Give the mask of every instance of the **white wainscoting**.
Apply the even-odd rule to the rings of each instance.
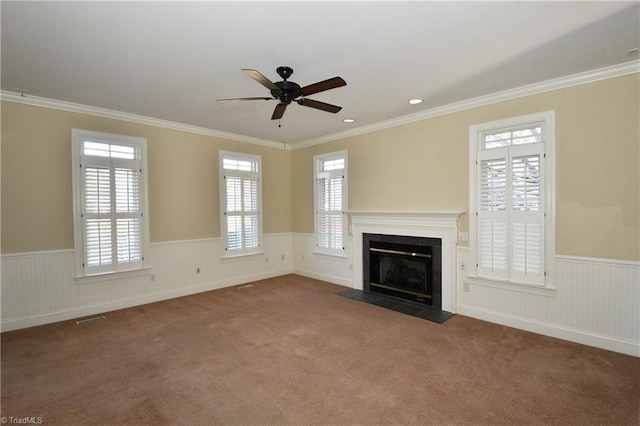
[[[264,234],[263,254],[241,259],[221,259],[223,252],[220,238],[156,243],[150,244],[152,269],[147,274],[97,282],[80,283],[74,279],[74,250],[67,250],[1,255],[1,330],[7,331],[86,316],[216,289],[286,274],[293,273],[292,233]]]
[[[152,268],[150,274],[109,281],[79,284],[74,281],[74,251],[70,250],[1,255],[2,296],[1,303],[2,332],[91,315],[291,273],[299,274],[353,288],[351,257],[343,258],[315,254],[314,234],[285,233],[264,235],[264,254],[243,260],[221,260],[221,241],[216,239],[155,243],[151,244]],[[467,280],[463,270],[457,272],[457,310],[460,314],[566,340],[640,357],[640,263],[557,255],[555,266],[555,291],[538,293],[515,287],[512,291],[503,287],[478,284],[476,280]],[[457,247],[457,266],[470,260],[467,247]],[[469,291],[464,291],[465,279]]]
[[[458,313],[468,316],[566,340],[640,357],[640,262],[633,262],[566,256],[555,256],[555,290],[537,293],[518,286],[509,289],[504,286],[483,285],[477,280],[467,279],[464,270],[458,272]],[[465,247],[458,247],[458,266],[464,262],[469,263],[469,250]]]
[[[315,238],[314,234],[310,233],[293,233],[293,273],[353,288],[352,275],[351,246],[351,238],[348,239],[346,250],[347,257],[332,256],[316,253]]]

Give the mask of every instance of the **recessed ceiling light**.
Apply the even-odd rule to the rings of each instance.
[[[346,118],[342,120],[344,121],[342,122],[347,123],[352,123],[356,121],[354,118]]]
[[[423,101],[424,100],[419,98],[409,99],[408,103],[412,105],[416,105],[422,103]]]

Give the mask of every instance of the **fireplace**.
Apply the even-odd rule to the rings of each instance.
[[[363,238],[363,289],[367,291],[385,294],[425,304],[440,309],[442,308],[442,283],[441,279],[442,263],[442,243],[440,238],[417,237],[397,235],[388,235],[364,233]]]
[[[433,238],[440,240],[440,271],[435,269],[436,258],[432,248],[432,265],[434,277],[432,281],[432,303],[437,303],[437,298],[441,299],[441,310],[456,314],[456,262],[457,221],[462,212],[386,212],[364,211],[349,211],[351,219],[353,240],[351,246],[353,262],[352,266],[353,286],[354,290],[365,290],[365,274],[370,274],[370,266],[364,267],[365,254],[363,241],[366,234]],[[439,293],[436,287],[436,283],[439,278],[441,287]]]

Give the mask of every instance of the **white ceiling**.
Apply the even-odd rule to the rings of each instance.
[[[293,144],[312,140],[504,90],[639,59],[626,51],[639,46],[639,2],[325,2],[41,2],[1,2],[2,91],[28,90],[31,95],[151,117],[259,139]],[[274,82],[280,80],[274,69],[284,64],[295,69],[291,80],[303,86],[338,75],[347,80],[347,86],[308,96],[313,99],[344,107],[337,115],[292,104],[280,121],[269,120],[277,101],[218,103],[216,98],[269,96],[268,90],[241,72],[241,68],[257,69]],[[407,99],[421,97],[426,101],[418,106],[408,106]],[[354,117],[357,122],[345,125],[343,118]]]

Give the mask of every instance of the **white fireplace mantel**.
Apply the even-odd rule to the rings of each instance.
[[[353,239],[352,251],[353,267],[353,283],[354,289],[363,290],[363,234],[367,233],[435,238],[440,238],[442,242],[442,309],[452,313],[456,313],[456,260],[457,220],[463,212],[388,212],[354,211],[349,213],[351,219]]]

